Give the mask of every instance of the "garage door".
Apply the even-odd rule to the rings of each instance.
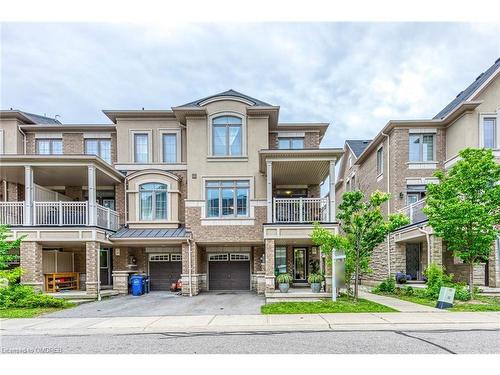
[[[150,255],[149,266],[149,271],[151,287],[151,291],[161,291],[170,290],[171,284],[178,281],[182,272],[181,254],[165,254],[163,255]]]
[[[211,254],[209,257],[209,290],[250,290],[250,258],[248,254]]]

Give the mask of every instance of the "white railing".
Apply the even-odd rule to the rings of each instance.
[[[324,222],[328,221],[329,215],[328,198],[273,198],[273,222],[278,223],[308,223],[317,221],[320,222]]]
[[[46,188],[39,185],[34,184],[34,200],[38,202],[50,202],[67,201],[71,201],[71,198],[65,195]]]
[[[4,224],[14,226],[23,225],[24,221],[24,202],[0,202],[0,224]]]
[[[88,206],[87,202],[65,202],[61,201],[57,202],[40,202],[34,201],[33,204],[34,213],[33,218],[33,225],[48,225],[52,226],[75,225],[87,225],[88,221]]]
[[[101,205],[96,203],[97,226],[113,230],[119,230],[119,217],[117,212]]]
[[[404,214],[410,218],[410,224],[418,223],[427,220],[427,217],[423,211],[423,209],[425,206],[425,199],[421,199],[421,200],[409,205],[402,208],[399,212]]]

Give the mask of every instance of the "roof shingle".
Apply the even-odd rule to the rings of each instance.
[[[371,140],[346,140],[346,142],[354,154],[357,159],[366,148],[370,144]]]
[[[249,101],[254,103],[254,105],[261,106],[271,106],[271,104],[262,101],[241,93],[236,91],[232,89],[229,89],[229,90],[213,95],[188,103],[184,104],[178,107],[200,107],[200,103],[206,100],[220,96],[229,96],[238,97]]]

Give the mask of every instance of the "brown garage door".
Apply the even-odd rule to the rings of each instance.
[[[250,290],[250,265],[249,261],[209,261],[209,290]]]
[[[180,277],[182,270],[182,263],[178,261],[149,261],[149,268],[151,288],[152,291],[159,291],[170,290],[171,284],[178,281]]]

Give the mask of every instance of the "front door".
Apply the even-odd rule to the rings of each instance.
[[[111,256],[110,249],[104,248],[105,249],[100,249],[100,281],[101,285],[111,285]]]
[[[411,243],[406,245],[406,274],[411,276],[412,280],[421,280],[420,257],[421,248],[419,243]]]
[[[307,261],[306,257],[307,253],[306,248],[294,248],[294,281],[299,282],[305,282],[307,278]]]

